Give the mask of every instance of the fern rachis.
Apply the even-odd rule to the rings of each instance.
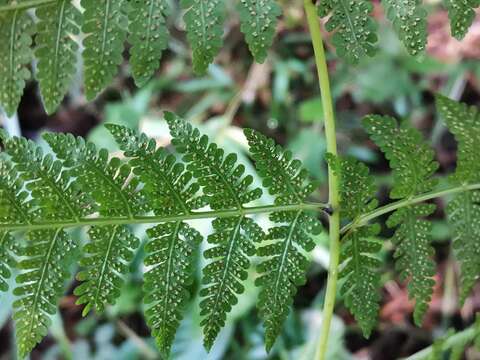
[[[68,266],[74,260],[82,266],[77,278],[83,282],[75,291],[86,313],[92,309],[101,311],[119,297],[119,289],[138,242],[126,224],[157,224],[147,231],[145,286],[146,318],[161,352],[168,355],[187,300],[193,296],[188,290],[192,280],[192,262],[203,236],[186,221],[213,218],[213,233],[208,236],[209,248],[202,254],[209,261],[203,271],[202,312],[206,347],[210,349],[243,287],[252,254],[261,257],[256,285],[260,287],[258,306],[266,327],[266,343],[268,350],[272,347],[286,317],[297,286],[304,283],[308,264],[305,254],[315,247],[310,235],[318,233],[321,227],[314,212],[327,209],[327,205],[307,202],[307,198],[316,187],[299,161],[262,134],[252,130],[245,130],[251,153],[264,187],[276,199],[272,205],[252,206],[246,205],[261,196],[262,190],[252,187],[251,177],[233,154],[226,155],[195,128],[173,114],[166,114],[174,145],[183,158],[179,160],[146,136],[117,125],[107,125],[125,155],[125,160],[110,156],[90,143],[70,135],[48,134],[44,136],[56,156],[45,154],[31,141],[1,134],[6,156],[1,157],[0,204],[0,253],[7,255],[0,263],[0,289],[6,290],[6,282],[14,266],[21,270],[14,293],[19,297],[15,305],[20,353],[26,355],[46,333],[50,317],[56,310],[56,303],[64,290],[64,281],[69,278]],[[439,108],[460,143],[458,168],[449,188],[440,190],[431,176],[436,169],[432,151],[422,143],[420,134],[404,123],[400,126],[391,118],[369,117],[364,121],[367,130],[392,162],[395,178],[391,197],[400,200],[377,208],[374,184],[365,166],[351,159],[329,155],[328,161],[340,179],[340,206],[342,218],[349,222],[342,231],[341,277],[345,280],[340,290],[367,337],[374,327],[378,305],[379,269],[381,262],[377,255],[382,243],[374,238],[379,233],[379,225],[369,223],[383,214],[395,211],[388,221],[390,226],[396,226],[397,263],[404,279],[409,281],[411,295],[417,302],[415,318],[418,323],[426,309],[433,284],[431,252],[428,242],[428,223],[423,218],[432,211],[432,206],[421,202],[441,196],[455,195],[448,212],[458,233],[454,246],[460,254],[465,254],[475,241],[480,183],[475,168],[477,111],[440,97]],[[475,256],[462,255],[465,297],[477,277],[478,262]],[[89,225],[89,241],[81,251],[65,229]],[[265,232],[250,215],[269,213],[273,226]],[[26,230],[26,246],[15,245],[13,234]],[[467,234],[463,231],[465,219],[471,219],[472,231]]]
[[[40,0],[28,1],[0,0],[0,74],[0,106],[11,116],[16,111],[26,83],[32,77],[28,66],[35,60],[39,61],[35,77],[40,85],[40,91],[46,112],[50,114],[57,110],[68,91],[77,67],[78,52],[82,51],[85,93],[88,100],[93,100],[112,82],[123,60],[123,50],[127,41],[130,45],[129,62],[132,76],[137,86],[144,86],[154,75],[160,66],[162,54],[167,49],[171,35],[168,28],[169,19],[182,15],[177,7],[164,0],[103,0],[99,1],[82,0],[79,7],[76,0]],[[326,30],[333,32],[332,41],[338,56],[352,63],[357,63],[366,56],[372,56],[376,53],[377,33],[377,20],[372,16],[373,0],[323,0],[318,2],[318,16],[323,17],[330,16],[326,24]],[[223,46],[224,24],[229,6],[220,0],[180,0],[180,9],[183,13],[187,40],[192,50],[192,67],[195,73],[205,73]],[[238,0],[234,7],[249,50],[257,62],[264,62],[273,43],[279,18],[282,14],[282,4],[277,0]],[[426,47],[427,33],[426,20],[427,14],[421,0],[383,0],[385,12],[408,52],[413,55],[421,55]],[[478,0],[445,0],[450,20],[452,35],[458,39],[463,38],[474,19],[475,10],[480,4]],[[29,9],[35,11],[37,19],[31,19]]]

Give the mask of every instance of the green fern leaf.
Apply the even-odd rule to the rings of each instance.
[[[193,51],[193,69],[195,73],[200,74],[205,73],[210,63],[211,64],[221,48],[223,43],[223,25],[225,17],[225,3],[221,0],[181,0],[181,7],[186,10],[184,18],[186,26],[188,40]]]
[[[377,256],[382,247],[382,243],[374,238],[380,232],[379,224],[375,224],[351,230],[342,238],[342,243],[340,265],[341,269],[339,278],[344,280],[341,289],[341,293],[345,298],[345,302],[362,329],[364,335],[368,338],[377,321],[380,297],[379,293],[380,283],[380,275],[378,271],[382,263]],[[330,165],[340,178],[340,206],[342,218],[354,220],[363,214],[373,210],[377,207],[378,202],[374,197],[376,193],[375,179],[369,175],[369,169],[364,165],[351,158],[339,158],[328,154],[327,158]]]
[[[108,152],[103,149],[98,152],[94,144],[86,142],[81,138],[76,138],[71,135],[55,134],[46,134],[43,136],[59,159],[64,160],[64,166],[69,167],[69,175],[75,178],[74,184],[93,199],[97,205],[99,213],[104,216],[122,216],[130,218],[148,210],[148,206],[143,195],[137,191],[138,185],[138,179],[129,179],[131,172],[131,167],[123,163],[117,158],[109,158]],[[75,295],[80,296],[76,304],[86,304],[83,312],[85,316],[93,307],[99,312],[103,311],[106,304],[113,304],[119,295],[120,288],[123,283],[122,276],[128,272],[128,264],[133,256],[133,250],[138,246],[139,242],[125,226],[100,226],[91,228],[89,232],[92,242],[83,247],[85,255],[79,263],[86,269],[78,274],[77,279],[84,282],[75,289]]]
[[[434,151],[425,144],[420,133],[403,122],[400,128],[395,119],[390,117],[372,116],[367,116],[363,121],[364,126],[372,139],[385,154],[393,170],[394,182],[390,197],[394,199],[408,198],[432,190],[438,182],[432,177],[438,167],[438,163],[433,160],[434,156]],[[401,273],[402,280],[410,279],[408,287],[410,297],[416,300],[414,315],[415,323],[420,324],[429,303],[433,289],[434,282],[432,278],[435,272],[435,265],[432,259],[433,251],[431,244],[431,224],[422,218],[431,215],[435,209],[435,205],[420,204],[401,208],[391,215],[387,222],[388,227],[398,227],[391,241],[397,246],[395,254],[397,268]]]
[[[163,50],[167,48],[169,35],[166,23],[166,19],[170,13],[169,5],[167,0],[136,0],[131,2],[131,9],[128,14],[129,18],[129,41],[132,45],[130,52],[130,62],[133,76],[138,87],[144,86],[153,75],[158,68]]]
[[[391,20],[396,31],[400,39],[404,44],[408,52],[412,55],[416,55],[424,51],[427,41],[427,11],[423,8],[421,0],[383,0],[387,13],[387,17]]]
[[[241,281],[245,280],[250,262],[247,256],[254,254],[254,247],[252,241],[260,242],[264,235],[259,227],[249,219],[242,215],[214,220],[213,225],[215,232],[208,237],[208,242],[214,246],[204,252],[205,258],[212,260],[203,271],[205,287],[201,292],[203,299],[200,304],[203,319],[201,323],[204,329],[206,349],[210,349],[221,328],[225,325],[226,315],[237,302],[237,295],[244,291]],[[200,135],[199,131],[183,120],[168,112],[165,117],[168,123],[173,138],[172,143],[179,153],[183,154],[183,161],[188,164],[187,168],[197,180],[208,199],[209,206],[215,210],[242,209],[243,205],[259,198],[263,194],[259,188],[251,189],[253,179],[251,175],[243,176],[245,169],[244,165],[237,165],[237,157],[234,153],[224,156],[224,151],[218,148],[216,144],[210,143],[208,137]]]
[[[61,227],[54,230],[41,230],[27,232],[26,237],[28,241],[26,246],[17,252],[21,259],[17,266],[22,272],[17,277],[16,281],[18,285],[13,292],[18,298],[14,303],[17,338],[20,358],[25,357],[46,334],[50,321],[50,316],[56,313],[57,303],[64,290],[64,282],[69,275],[68,268],[73,258],[72,253],[76,245]],[[30,193],[32,199],[28,201],[28,205],[17,204],[18,211],[26,212],[31,209],[28,215],[28,223],[34,220],[47,221],[56,221],[76,220],[81,216],[85,216],[90,209],[84,196],[70,182],[70,178],[62,169],[61,162],[53,160],[51,155],[44,156],[42,150],[32,142],[22,138],[5,138],[3,142],[6,152],[10,157],[21,177],[16,183],[18,187],[25,187]],[[25,199],[26,195],[21,195],[20,199]],[[10,173],[11,179],[16,175]]]
[[[41,7],[36,10],[36,15],[39,21],[37,26],[38,32],[36,39],[37,47],[35,53],[38,60],[38,66],[36,76],[39,82],[44,106],[48,114],[53,113],[58,107],[69,88],[76,70],[78,44],[73,40],[72,36],[79,34],[79,25],[82,19],[80,11],[73,4],[71,0],[60,0],[50,5]]]
[[[147,256],[144,264],[150,268],[145,275],[145,284],[144,289],[146,294],[145,301],[147,305],[146,315],[148,325],[152,329],[152,333],[161,352],[167,357],[170,351],[177,330],[183,317],[182,311],[185,306],[190,294],[187,288],[192,282],[193,264],[192,257],[202,239],[201,234],[184,222],[179,221],[161,224],[147,232],[151,240],[146,246]]]
[[[447,207],[447,213],[455,231],[455,237],[453,242],[457,257],[461,265],[462,281],[461,302],[465,300],[480,275],[480,226],[480,191],[457,194]],[[457,160],[457,168],[450,181],[457,185],[466,185],[480,182],[480,165],[478,159],[478,154],[480,150],[480,134],[478,109],[449,99],[442,96],[437,96],[437,107],[449,129],[454,135],[458,143]]]
[[[83,310],[83,316],[86,316],[93,307],[98,312],[103,312],[105,308],[105,304],[113,304],[120,295],[120,291],[123,284],[122,275],[128,273],[128,265],[133,258],[134,254],[134,250],[139,246],[139,240],[124,226],[94,226],[88,232],[91,242],[85,245],[83,249],[84,257],[80,260],[80,264],[85,270],[80,271],[77,276],[77,280],[84,282],[74,290],[74,294],[78,296],[77,305],[87,304]]]
[[[33,60],[33,53],[30,47],[32,43],[32,37],[35,31],[35,26],[30,16],[23,10],[17,10],[6,13],[0,20],[0,104],[4,109],[7,115],[11,116],[16,112],[22,96],[26,81],[30,79],[31,75],[30,71],[27,66]]]
[[[241,0],[238,5],[241,24],[241,31],[245,34],[245,38],[251,52],[258,63],[263,63],[267,56],[268,48],[272,45],[278,18],[282,12],[280,7],[275,0]]]
[[[125,14],[127,1],[123,0],[82,0],[81,4],[84,9],[84,22],[82,30],[87,36],[83,42],[84,48],[83,56],[85,80],[85,88],[86,96],[89,101],[94,99],[101,91],[111,83],[118,69],[123,60],[122,54],[127,33],[126,29],[127,27]]]
[[[14,254],[14,240],[12,236],[9,232],[0,232],[0,292],[4,292],[8,290],[8,286],[7,281],[12,275],[10,269],[14,268],[16,264],[13,254]]]
[[[322,227],[317,219],[302,211],[286,212],[273,212],[270,217],[271,221],[280,225],[270,229],[266,237],[269,244],[261,247],[257,250],[257,255],[266,258],[257,268],[261,276],[256,279],[256,285],[261,288],[258,304],[261,317],[265,320],[266,334],[266,349],[270,350],[280,332],[288,313],[298,286],[305,282],[305,273],[309,263],[304,253],[313,249],[315,244],[309,234],[318,234]],[[255,161],[258,172],[263,179],[263,184],[275,198],[275,205],[302,203],[311,192],[315,189],[316,185],[308,180],[308,172],[301,167],[301,162],[292,158],[291,152],[285,151],[271,140],[261,134],[250,129],[246,129],[245,134],[249,142],[251,155]]]
[[[480,164],[478,160],[478,156],[480,149],[480,127],[479,112],[477,107],[469,107],[465,104],[460,103],[443,96],[437,94],[437,109],[444,120],[448,128],[454,135],[458,143],[457,162],[457,167],[454,175],[452,179],[456,184],[466,184],[480,181]]]
[[[476,192],[459,194],[448,204],[447,209],[449,220],[453,225],[455,237],[453,243],[457,258],[461,265],[461,288],[460,301],[463,303],[471,291],[476,282],[480,277],[480,257],[479,259],[480,250],[480,192]]]
[[[182,310],[190,295],[187,289],[191,282],[194,262],[193,254],[202,240],[202,236],[194,229],[184,222],[180,221],[161,224],[147,232],[151,240],[146,247],[147,256],[144,264],[150,268],[145,277],[145,284],[144,288],[146,295],[145,302],[147,306],[146,314],[147,320],[161,352],[167,357],[183,314]],[[143,134],[137,135],[133,130],[117,125],[107,125],[125,155],[131,159],[129,163],[144,185],[142,191],[147,199],[151,200],[150,205],[155,214],[169,216],[187,214],[191,211],[204,207],[207,203],[207,198],[199,194],[200,186],[192,181],[192,175],[189,171],[185,171],[184,165],[176,162],[176,158],[161,148],[157,149],[155,141]]]
[[[21,185],[17,180],[17,173],[13,170],[11,165],[4,161],[0,161],[0,224],[13,223],[20,221],[24,223],[28,223],[28,203],[24,200],[29,195],[22,189]],[[17,251],[17,246],[11,233],[7,231],[0,231],[0,292],[8,290],[7,280],[11,277],[11,269],[15,267],[16,263],[14,256]]]
[[[414,319],[416,324],[420,325],[430,302],[433,287],[435,283],[432,278],[435,274],[435,264],[432,259],[434,254],[434,251],[431,245],[431,234],[432,226],[430,222],[418,218],[430,216],[435,211],[435,205],[429,204],[421,204],[414,207],[406,207],[399,210],[389,217],[387,224],[390,228],[398,227],[391,241],[397,246],[395,253],[396,267],[401,273],[401,280],[404,281],[410,280],[408,286],[408,291],[411,298],[415,299]]]
[[[450,18],[451,34],[460,41],[464,37],[472,23],[475,17],[475,9],[480,6],[480,0],[445,0],[444,3],[448,10],[449,20]]]
[[[369,14],[373,11],[373,6],[369,1],[363,0],[350,1],[344,0],[322,0],[319,5],[318,12],[321,17],[325,16],[331,12],[331,16],[326,24],[326,31],[335,32],[332,38],[332,42],[336,48],[338,56],[352,63],[357,63],[362,58],[366,56],[373,56],[376,51],[375,43],[377,42],[376,25],[374,21]]]
[[[18,298],[14,303],[14,318],[16,322],[16,333],[20,358],[24,358],[47,334],[51,321],[49,316],[56,313],[58,300],[64,293],[64,283],[70,275],[68,269],[73,258],[71,254],[77,246],[62,229],[57,230],[46,230],[34,231],[27,234],[29,245],[18,254],[26,258],[20,261],[18,267],[23,271],[17,277],[16,281],[18,285],[13,292]]]
[[[243,216],[238,217],[220,218],[213,221],[214,233],[208,237],[208,243],[214,246],[204,251],[204,257],[212,261],[203,269],[203,282],[206,286],[199,292],[203,299],[200,304],[201,314],[204,318],[200,324],[204,327],[205,337],[205,346],[209,351],[221,328],[225,325],[226,315],[237,302],[236,295],[244,292],[242,281],[247,279],[250,262],[248,256],[255,256],[255,248],[252,242],[260,242],[265,238],[262,229],[252,220]]]

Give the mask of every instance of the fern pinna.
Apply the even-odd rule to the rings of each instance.
[[[1,133],[0,190],[0,291],[7,291],[10,276],[16,272],[14,312],[19,355],[25,357],[47,333],[58,302],[77,267],[79,284],[74,291],[85,316],[91,309],[99,313],[117,300],[131,261],[140,243],[129,226],[137,224],[151,224],[146,245],[144,287],[145,317],[162,355],[167,358],[186,305],[195,294],[192,290],[194,263],[204,237],[189,221],[197,219],[212,219],[212,232],[206,239],[208,245],[202,254],[208,262],[203,269],[200,308],[206,349],[210,349],[242,292],[251,267],[255,265],[258,273],[255,283],[260,289],[258,304],[259,313],[265,324],[266,348],[270,349],[280,333],[299,285],[305,282],[309,263],[307,254],[316,246],[312,236],[322,231],[318,212],[328,215],[332,210],[329,205],[308,201],[317,187],[299,161],[269,138],[254,130],[245,130],[251,156],[262,179],[262,189],[253,185],[253,178],[238,161],[236,154],[227,154],[192,125],[170,112],[164,116],[170,128],[173,145],[180,157],[157,145],[155,140],[119,125],[106,125],[124,154],[114,158],[105,150],[72,135],[47,133],[43,136],[52,151],[47,153],[31,141]],[[385,154],[393,169],[394,181],[390,195],[394,202],[379,208],[375,196],[377,189],[367,167],[352,158],[328,155],[327,160],[340,180],[340,211],[343,222],[340,266],[341,296],[368,338],[375,326],[380,298],[381,242],[378,238],[381,228],[377,217],[392,212],[386,224],[394,229],[395,260],[402,280],[407,281],[410,297],[415,300],[414,320],[420,323],[430,300],[435,269],[428,217],[434,209],[434,204],[423,202],[442,196],[451,197],[447,211],[455,232],[453,246],[462,268],[462,299],[466,298],[480,274],[478,247],[480,215],[480,183],[477,156],[480,141],[477,110],[440,96],[437,100],[439,111],[458,142],[458,164],[447,188],[439,188],[433,177],[438,165],[433,159],[434,153],[423,141],[420,133],[405,122],[399,124],[391,117],[369,116],[363,120],[366,131]],[[81,245],[68,229],[87,226],[88,242]],[[266,230],[258,224],[254,214],[269,213],[272,227]],[[275,201],[270,205],[254,205],[267,192]]]
[[[187,40],[192,50],[192,67],[195,73],[204,74],[221,49],[224,41],[227,12],[231,7],[238,12],[239,29],[244,34],[249,50],[257,62],[264,62],[275,37],[278,20],[282,13],[281,3],[276,0],[239,0],[231,4],[224,0],[183,0],[179,1],[153,0],[40,0],[31,1],[0,0],[0,99],[0,105],[8,115],[14,114],[20,101],[26,82],[33,77],[30,68],[34,68],[34,76],[39,83],[41,95],[46,112],[50,114],[56,111],[70,88],[82,57],[85,93],[88,100],[92,100],[111,84],[123,61],[123,53],[128,42],[130,71],[137,86],[144,86],[154,75],[159,68],[162,54],[169,46],[169,19],[182,16]],[[316,3],[319,17],[329,17],[325,29],[332,33],[331,39],[338,56],[354,64],[366,56],[374,56],[378,44],[377,21],[372,15],[375,2],[371,0],[303,0]],[[408,52],[413,55],[420,55],[424,53],[427,37],[427,12],[421,0],[382,0],[385,12]],[[463,39],[474,19],[475,10],[480,4],[479,0],[444,0],[450,20],[452,35],[458,39]],[[29,66],[37,59],[38,66]]]

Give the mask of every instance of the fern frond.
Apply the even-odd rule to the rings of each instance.
[[[31,73],[27,66],[29,65],[33,58],[33,53],[30,47],[32,43],[32,37],[35,31],[35,26],[30,16],[23,10],[16,10],[6,13],[0,20],[0,104],[4,109],[8,116],[12,116],[16,111],[23,93],[26,81],[30,79]]]
[[[463,304],[476,282],[480,277],[480,192],[476,192],[466,193],[457,195],[447,206],[447,211],[449,219],[453,226],[455,236],[453,240],[453,244],[457,258],[461,266],[461,289],[460,300]]]
[[[18,285],[13,292],[18,298],[14,303],[14,317],[16,324],[18,346],[20,357],[25,357],[42,338],[46,335],[50,320],[49,316],[55,314],[58,301],[63,292],[64,282],[69,275],[68,268],[72,258],[72,253],[76,245],[64,230],[60,228],[49,230],[27,231],[27,245],[17,251],[21,259],[17,266],[21,271],[16,280]],[[15,207],[17,211],[21,212],[28,224],[34,220],[50,221],[61,220],[75,220],[91,211],[86,199],[70,182],[70,178],[62,169],[61,163],[52,159],[51,155],[43,155],[43,151],[32,142],[22,138],[4,138],[3,143],[6,152],[16,167],[11,171],[19,171],[20,178],[11,187],[10,191],[25,187],[30,193],[32,200],[26,200],[27,195],[20,194],[21,202],[17,202]],[[15,174],[10,172],[10,179],[15,178]]]
[[[69,88],[76,70],[77,56],[78,45],[72,37],[79,34],[80,30],[79,26],[82,20],[81,13],[75,6],[71,0],[60,0],[52,4],[41,7],[36,10],[36,15],[38,18],[36,42],[37,46],[35,54],[38,60],[38,66],[36,76],[39,82],[42,97],[45,109],[49,115],[53,113],[58,107]]]
[[[321,226],[317,219],[302,211],[292,212],[273,212],[270,217],[271,221],[280,225],[270,229],[266,237],[267,245],[260,247],[257,251],[257,255],[267,258],[257,267],[261,276],[256,279],[256,285],[261,287],[258,304],[261,317],[265,320],[266,334],[266,348],[270,350],[281,330],[282,325],[287,316],[295,294],[297,286],[305,283],[305,273],[309,263],[304,253],[312,250],[315,244],[309,234],[319,234]],[[261,134],[250,129],[246,129],[245,134],[249,142],[251,155],[255,161],[258,172],[263,179],[263,184],[275,198],[275,204],[289,204],[302,203],[312,193],[316,186],[308,180],[308,173],[302,166],[300,161],[292,158],[291,152],[285,151],[271,140]]]
[[[71,135],[55,134],[45,134],[44,138],[58,157],[68,169],[69,175],[75,177],[73,184],[94,200],[100,214],[104,216],[126,216],[130,218],[148,210],[144,195],[137,191],[138,185],[138,179],[129,179],[132,170],[128,165],[122,164],[118,158],[109,158],[108,152],[102,149],[98,153],[94,143],[85,142],[82,138],[76,138]],[[76,304],[86,304],[83,312],[84,316],[93,308],[100,312],[104,310],[105,304],[113,304],[119,295],[119,290],[123,282],[122,277],[128,270],[128,265],[139,242],[125,226],[99,226],[90,228],[89,234],[92,241],[83,248],[85,254],[80,263],[85,269],[78,274],[77,279],[84,282],[75,289],[75,295],[80,296]]]
[[[146,246],[147,256],[144,264],[150,268],[145,275],[145,282],[144,289],[146,294],[145,301],[147,308],[145,312],[148,325],[152,329],[152,333],[161,352],[167,357],[170,351],[176,332],[183,317],[182,311],[190,295],[188,288],[192,281],[193,264],[192,257],[202,240],[201,234],[184,222],[179,221],[161,224],[147,232],[151,240]]]
[[[130,61],[132,72],[136,85],[140,87],[144,86],[153,75],[159,66],[162,53],[167,47],[169,34],[166,24],[166,19],[170,13],[169,5],[167,0],[136,0],[131,2],[131,8],[128,14],[129,20],[129,35],[128,39],[132,46],[130,50]]]
[[[357,229],[347,234],[343,239],[341,258],[342,269],[340,274],[340,278],[345,280],[341,288],[341,293],[345,298],[345,303],[354,316],[361,328],[365,337],[369,337],[373,328],[375,327],[378,317],[380,296],[379,292],[380,284],[380,276],[379,269],[383,263],[376,256],[380,251],[382,247],[382,243],[374,238],[380,233],[380,227],[377,223]]]
[[[455,230],[455,237],[453,242],[457,257],[461,265],[462,281],[461,302],[465,300],[480,275],[480,192],[476,191],[457,195],[447,206],[448,217]],[[458,143],[457,158],[457,167],[455,173],[451,178],[452,183],[463,185],[480,181],[480,164],[478,160],[478,155],[480,151],[480,123],[477,108],[468,106],[439,95],[437,99],[437,108]]]
[[[211,261],[203,270],[203,282],[206,286],[201,290],[200,294],[203,298],[200,304],[201,314],[204,318],[200,324],[204,327],[205,339],[205,345],[208,350],[212,347],[214,341],[226,321],[226,315],[237,302],[237,295],[244,292],[243,281],[247,279],[250,262],[248,256],[255,256],[255,248],[252,242],[261,242],[264,238],[264,234],[261,228],[252,220],[243,216],[227,218],[220,218],[213,221],[214,233],[208,237],[208,242],[214,246],[204,251],[204,257]]]
[[[19,251],[19,255],[25,257],[19,262],[18,267],[23,272],[15,278],[18,285],[14,290],[14,294],[19,298],[14,302],[14,319],[16,323],[16,333],[19,355],[22,359],[46,336],[51,323],[50,316],[56,314],[58,302],[64,291],[64,283],[70,275],[68,269],[73,258],[72,253],[76,245],[65,231],[59,230],[40,230],[27,233],[28,246]]]
[[[201,323],[204,329],[205,337],[204,341],[206,348],[210,349],[220,330],[224,325],[226,320],[226,315],[237,302],[237,295],[243,292],[241,281],[245,279],[250,262],[246,255],[252,255],[254,251],[252,241],[260,241],[263,232],[250,220],[243,216],[218,219],[213,222],[215,232],[207,239],[213,248],[206,250],[204,256],[212,261],[204,270],[204,282],[206,286],[201,292],[203,299],[200,304],[203,319]],[[172,137],[172,143],[179,153],[183,154],[183,161],[188,164],[187,168],[197,180],[203,192],[208,198],[208,204],[213,210],[243,209],[243,205],[259,198],[263,194],[259,188],[251,189],[253,179],[252,175],[244,176],[245,168],[243,164],[237,164],[237,157],[234,153],[224,156],[224,151],[209,141],[208,136],[200,135],[199,131],[183,120],[168,112],[165,117],[169,125]]]
[[[352,63],[357,63],[362,58],[366,56],[373,56],[376,51],[376,45],[377,39],[376,30],[377,26],[370,15],[373,9],[372,5],[369,1],[363,0],[350,1],[346,0],[324,0],[320,2],[318,10],[319,16],[323,17],[331,12],[331,16],[326,24],[326,30],[334,33],[332,38],[332,42],[336,49],[338,56]]]
[[[193,69],[195,73],[200,74],[205,73],[210,63],[212,63],[222,46],[223,42],[223,25],[225,18],[225,3],[221,0],[181,0],[181,7],[186,10],[184,17],[186,27],[188,40],[193,51]]]
[[[466,184],[480,181],[480,163],[478,160],[478,155],[480,151],[480,120],[478,108],[474,107],[470,107],[465,104],[457,102],[441,95],[437,95],[437,108],[448,128],[453,134],[458,144],[457,157],[457,165],[455,173],[452,179],[457,183]]]
[[[8,290],[8,286],[7,281],[12,275],[10,269],[14,268],[16,264],[13,254],[15,253],[15,245],[13,236],[8,232],[0,232],[0,292],[4,292]]]
[[[388,159],[393,170],[394,183],[389,197],[395,199],[406,199],[419,194],[430,191],[436,186],[437,182],[433,176],[438,167],[438,163],[434,161],[434,151],[423,141],[421,133],[404,123],[399,127],[396,120],[390,117],[374,116],[368,116],[362,121],[372,140],[377,144]],[[431,225],[428,221],[419,219],[431,215],[435,209],[435,205],[418,204],[401,208],[391,215],[387,222],[388,227],[398,227],[392,239],[397,248],[395,254],[397,268],[401,273],[401,277],[404,281],[410,279],[408,286],[409,296],[416,300],[414,316],[415,323],[420,324],[429,303],[433,289],[434,282],[432,278],[435,272],[435,266],[432,256],[434,251],[431,245]]]
[[[29,223],[30,202],[25,201],[29,194],[23,190],[23,183],[18,180],[18,175],[9,163],[5,161],[0,161],[0,224],[20,222],[23,223]],[[16,262],[13,255],[17,253],[17,246],[11,233],[7,231],[0,231],[0,292],[9,290],[6,280],[11,277],[11,269],[15,268]]]
[[[278,18],[282,12],[280,7],[275,0],[241,0],[238,5],[241,24],[241,31],[244,33],[246,41],[252,54],[257,62],[263,63],[267,56],[267,52],[273,41]]]
[[[387,17],[390,19],[400,39],[403,43],[407,50],[412,55],[417,55],[425,50],[425,48],[427,41],[427,13],[422,4],[422,0],[383,0],[383,4],[385,5]]]
[[[83,42],[84,48],[83,56],[85,80],[85,90],[87,99],[92,100],[106,87],[111,83],[118,70],[118,67],[123,60],[122,54],[125,40],[127,35],[126,6],[128,3],[124,0],[82,0],[81,5],[84,9],[84,22],[81,30],[87,35]]]
[[[433,276],[435,275],[435,264],[433,260],[434,250],[431,244],[431,234],[432,226],[430,222],[419,218],[430,216],[435,211],[435,205],[431,204],[421,204],[414,207],[406,207],[398,210],[388,218],[387,225],[391,228],[398,227],[391,241],[397,246],[395,253],[396,267],[400,273],[402,282],[409,280],[408,287],[408,291],[411,298],[415,299],[414,319],[416,324],[420,325],[431,298],[434,284]]]
[[[86,316],[93,307],[99,313],[104,311],[106,304],[114,304],[116,300],[120,295],[120,291],[123,284],[122,276],[128,272],[128,266],[134,255],[134,250],[139,246],[139,240],[124,226],[94,226],[88,232],[91,241],[83,247],[84,256],[80,261],[80,265],[85,269],[78,273],[77,279],[83,283],[75,288],[74,293],[78,298],[76,302],[79,305],[85,304],[82,314]]]
[[[444,0],[444,3],[448,10],[448,14],[450,22],[451,34],[460,41],[464,37],[472,23],[475,17],[475,9],[480,6],[480,0]]]
[[[365,337],[369,337],[378,317],[380,297],[379,293],[380,283],[380,275],[378,270],[382,264],[377,256],[382,247],[382,243],[374,238],[379,233],[380,227],[377,223],[349,231],[342,239],[340,266],[341,268],[339,278],[344,280],[341,289],[341,293],[345,298],[345,303],[359,324]],[[340,209],[342,218],[349,219],[354,221],[363,214],[373,210],[377,207],[378,201],[374,198],[376,193],[375,179],[369,175],[369,170],[365,165],[351,158],[339,158],[327,153],[327,159],[332,169],[340,177]]]
[[[202,235],[183,221],[163,223],[147,232],[151,240],[146,247],[147,256],[144,264],[151,267],[145,276],[146,312],[147,321],[162,353],[168,356],[176,331],[183,316],[182,310],[190,295],[187,288],[191,281],[194,259],[192,255],[202,240]],[[133,130],[117,125],[106,125],[125,154],[130,159],[129,163],[144,185],[142,191],[150,201],[150,205],[156,215],[176,215],[187,214],[191,211],[204,207],[207,203],[207,198],[199,194],[200,186],[192,180],[192,174],[186,170],[183,164],[176,162],[176,158],[161,148],[157,149],[156,142],[143,134],[137,135]]]

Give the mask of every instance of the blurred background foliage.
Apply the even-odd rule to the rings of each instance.
[[[322,107],[319,95],[310,42],[300,1],[283,0],[284,13],[274,45],[266,64],[253,64],[239,29],[239,22],[232,12],[225,29],[225,46],[216,62],[204,77],[195,77],[190,66],[190,54],[183,35],[178,31],[183,25],[180,20],[170,25],[173,36],[162,61],[162,68],[155,79],[143,89],[135,89],[126,64],[114,84],[93,103],[87,103],[80,88],[73,87],[60,110],[51,117],[43,112],[35,83],[30,84],[23,98],[17,115],[10,119],[0,116],[1,123],[11,134],[20,134],[36,140],[43,131],[61,131],[83,136],[115,153],[117,149],[102,123],[117,123],[138,129],[157,139],[160,145],[169,146],[169,135],[162,117],[162,110],[172,110],[198,126],[216,142],[230,152],[238,152],[243,163],[250,165],[242,127],[257,128],[292,150],[308,169],[323,185],[315,195],[320,201],[326,198],[325,142],[322,133]],[[387,202],[390,179],[385,159],[366,138],[358,120],[367,113],[389,114],[410,121],[430,139],[437,152],[442,172],[452,171],[455,163],[455,143],[439,120],[433,104],[433,93],[439,93],[473,104],[480,104],[480,16],[464,40],[459,42],[450,37],[446,11],[435,0],[429,3],[429,40],[426,54],[420,60],[410,57],[397,39],[379,7],[375,6],[375,15],[380,25],[379,53],[373,58],[368,58],[353,68],[338,60],[332,48],[327,44],[333,94],[336,102],[338,135],[340,151],[366,162],[378,178],[380,202]],[[412,302],[408,300],[404,285],[397,279],[392,263],[391,243],[384,241],[382,307],[377,328],[369,340],[364,339],[339,298],[332,330],[329,359],[396,359],[414,353],[447,333],[450,328],[461,330],[473,322],[475,312],[480,311],[480,290],[478,286],[463,308],[458,307],[456,291],[458,269],[448,246],[452,237],[443,219],[443,203],[439,200],[439,210],[433,215],[438,282],[428,315],[422,329],[412,326]],[[254,272],[217,343],[208,355],[203,349],[197,298],[192,299],[174,345],[172,359],[228,359],[250,360],[271,359],[312,359],[319,328],[328,260],[328,242],[324,233],[317,237],[318,246],[311,255],[312,263],[307,282],[299,291],[283,333],[270,354],[265,354],[262,328],[255,309],[257,290],[253,285]],[[60,313],[54,320],[51,333],[31,355],[33,359],[155,359],[159,357],[142,316],[141,292],[144,254],[141,246],[131,267],[131,272],[118,302],[103,314],[81,318],[81,310],[70,290],[60,304]],[[0,297],[0,359],[14,359],[13,323],[10,319],[11,294]],[[480,359],[480,353],[468,348],[463,356],[468,359]],[[205,235],[210,232],[210,223],[206,221],[196,225]],[[193,286],[197,293],[201,285],[198,277]],[[390,234],[385,229],[381,237],[387,239]],[[204,259],[198,255],[199,270]],[[258,220],[267,224],[268,219],[264,217]],[[84,239],[82,231],[77,235]]]

